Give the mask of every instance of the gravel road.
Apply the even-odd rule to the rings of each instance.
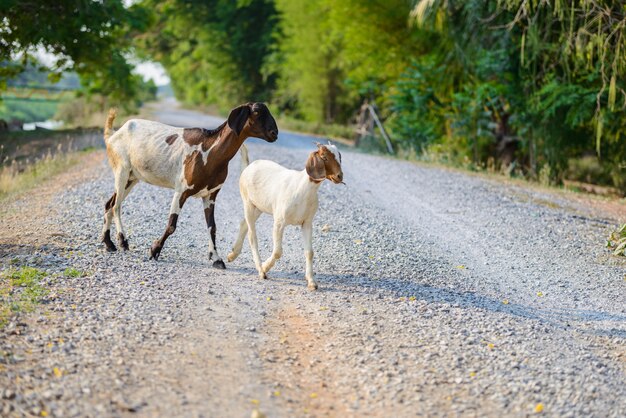
[[[176,232],[168,241],[158,262],[148,260],[148,248],[166,226],[171,191],[140,183],[123,205],[131,251],[107,254],[99,242],[103,205],[114,189],[104,152],[91,153],[80,166],[4,206],[0,212],[0,262],[38,266],[52,273],[48,285],[54,291],[38,312],[15,319],[0,335],[0,416],[214,416],[249,417],[256,409],[269,417],[322,416],[499,416],[626,417],[626,264],[610,256],[603,243],[625,208],[610,212],[601,201],[500,180],[342,150],[346,186],[327,183],[320,188],[320,206],[314,227],[315,270],[320,288],[316,293],[306,289],[301,238],[297,228],[286,229],[283,254],[266,281],[258,280],[247,243],[241,256],[224,271],[212,269],[207,256],[208,237],[200,201],[193,199],[183,208]],[[230,175],[217,201],[218,249],[224,257],[234,241],[242,212],[238,189],[239,157],[231,162]],[[248,141],[251,159],[267,158],[301,170],[315,138],[282,132],[276,144]],[[213,126],[222,120],[168,107],[153,112],[154,119],[180,126]],[[263,259],[271,252],[271,217],[263,216],[258,223],[259,246]],[[86,273],[77,279],[53,276],[69,266]]]

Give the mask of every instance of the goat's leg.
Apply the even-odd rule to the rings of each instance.
[[[271,256],[263,263],[262,268],[263,272],[266,273],[273,267],[275,263],[282,255],[282,241],[284,229],[284,221],[278,219],[274,219],[273,232],[273,251]]]
[[[105,203],[104,220],[104,224],[102,232],[102,241],[105,245],[107,251],[112,252],[117,250],[117,249],[110,237],[110,228],[113,215],[112,209],[116,199],[116,193],[113,193],[110,199]]]
[[[155,240],[150,249],[150,259],[158,260],[161,251],[167,238],[175,232],[179,213],[187,198],[182,192],[175,191],[170,209],[170,213],[167,226],[163,235],[160,239]]]
[[[258,244],[255,224],[257,220],[261,213],[257,208],[252,205],[245,205],[245,218],[247,223],[248,229],[248,234],[249,242],[253,257],[254,262],[259,274],[260,279],[266,279],[267,277],[262,269],[258,248]]]
[[[113,205],[112,210],[117,232],[118,243],[124,250],[128,250],[128,243],[126,239],[122,223],[121,217],[122,203],[126,194],[126,188],[130,175],[130,171],[123,169],[116,172],[115,181],[115,187],[116,197]]]
[[[248,231],[248,227],[245,218],[240,222],[239,233],[237,239],[234,244],[231,253],[229,253],[227,257],[227,261],[230,262],[234,261],[241,253],[242,248],[244,240]]]
[[[307,287],[311,290],[316,290],[318,286],[314,279],[312,264],[313,262],[312,235],[312,222],[308,222],[303,224],[302,229],[302,233],[304,245],[304,250],[306,261],[306,267],[305,278],[307,281]]]
[[[213,267],[220,269],[224,269],[226,268],[224,263],[217,251],[216,240],[216,226],[214,216],[215,205],[216,197],[219,191],[219,189],[207,197],[203,198],[203,203],[206,222],[210,233],[209,250],[209,260],[212,260],[215,256],[215,260],[213,263]]]

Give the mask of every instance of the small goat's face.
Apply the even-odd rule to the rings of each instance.
[[[258,103],[247,103],[236,108],[231,111],[228,118],[228,125],[238,136],[243,132],[248,136],[257,137],[265,140],[269,142],[273,142],[277,140],[278,136],[278,130],[276,122],[274,118],[265,104],[256,102]]]
[[[312,181],[322,181],[325,179],[330,179],[333,183],[338,184],[343,182],[343,174],[341,166],[341,155],[336,146],[330,144],[326,145],[317,143],[318,149],[317,151],[311,153],[306,164],[306,171]]]

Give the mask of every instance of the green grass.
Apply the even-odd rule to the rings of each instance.
[[[72,267],[69,267],[64,270],[63,275],[65,277],[70,278],[74,278],[81,277],[85,275],[85,273]]]
[[[39,283],[49,274],[36,268],[25,266],[27,267],[13,268],[9,269],[0,274],[0,328],[4,327],[9,321],[11,317],[20,312],[31,312],[35,307],[50,291]]]

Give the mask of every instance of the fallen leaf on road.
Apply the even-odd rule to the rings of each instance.
[[[257,399],[251,399],[250,402],[255,405],[261,404],[259,403],[261,402]]]
[[[409,299],[409,301],[414,301],[416,300],[416,296],[410,296]]]
[[[487,346],[489,349],[493,349],[495,346],[493,343],[489,343]]]
[[[269,296],[265,299],[267,299],[267,301],[271,301],[272,300],[271,296]]]
[[[508,305],[509,304],[509,300],[507,299],[505,299],[501,302],[505,305]]]
[[[469,375],[471,377],[475,377],[476,376],[476,372],[470,372]]]
[[[319,308],[319,311],[325,311],[329,309],[328,307],[323,306]]]
[[[458,269],[466,269],[466,266],[462,265],[459,265],[455,267]]]
[[[359,239],[355,239],[354,242],[354,243],[358,245],[361,244],[362,244],[363,241]]]
[[[310,398],[314,399],[318,397],[317,393],[313,392],[315,393],[312,393],[310,394]]]
[[[273,394],[273,396],[277,397],[280,396],[281,392],[279,391],[274,391]]]
[[[543,297],[545,295],[540,291],[538,292],[537,293],[538,298],[539,297]]]
[[[266,415],[262,413],[262,412],[257,409],[254,409],[251,414],[251,418],[266,418]]]
[[[331,230],[329,229],[331,229],[329,224],[325,224],[321,229],[322,232],[327,232]]]
[[[57,367],[54,367],[53,370],[53,374],[56,376],[54,377],[60,378],[63,374],[61,370]]]
[[[537,413],[541,413],[543,411],[544,407],[545,406],[541,403],[539,403],[535,406],[534,411]]]

